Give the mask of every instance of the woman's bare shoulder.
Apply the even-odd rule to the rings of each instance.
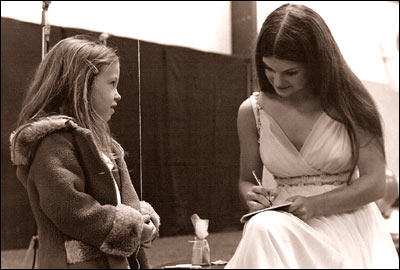
[[[252,110],[251,97],[249,97],[243,101],[239,107],[239,112],[245,110],[243,111]]]
[[[244,132],[249,132],[253,133],[256,132],[256,121],[252,105],[251,98],[252,97],[250,97],[245,100],[242,103],[239,108],[238,112],[237,123],[237,127],[239,131],[239,133]]]
[[[243,101],[239,107],[238,114],[238,118],[243,118],[248,120],[250,118],[248,117],[253,117],[253,110],[251,101],[251,97],[250,97]]]

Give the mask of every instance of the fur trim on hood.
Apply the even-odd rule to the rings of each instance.
[[[56,115],[40,118],[32,122],[22,125],[12,132],[10,136],[10,142],[11,160],[14,165],[21,166],[26,166],[30,164],[38,144],[42,138],[51,133],[60,130],[69,130],[77,128],[79,126],[74,122],[73,118],[63,115]]]

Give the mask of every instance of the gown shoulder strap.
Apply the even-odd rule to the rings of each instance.
[[[259,103],[259,92],[253,92],[251,96],[250,95],[250,99],[253,111],[255,117],[258,134],[260,136],[261,123],[260,118],[260,108],[261,110]]]

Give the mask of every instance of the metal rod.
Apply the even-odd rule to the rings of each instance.
[[[139,122],[139,148],[140,168],[140,195],[142,201],[143,199],[143,172],[142,152],[142,122],[141,101],[141,62],[140,45],[140,41],[138,38],[137,42],[138,46],[138,96]]]
[[[42,61],[49,48],[50,28],[50,24],[49,26],[47,14],[49,5],[50,5],[51,1],[42,1]]]

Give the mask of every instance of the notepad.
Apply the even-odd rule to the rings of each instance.
[[[266,211],[273,210],[278,211],[276,210],[288,211],[289,206],[294,202],[287,202],[282,204],[272,206],[270,207],[259,210],[243,215],[240,220],[241,223],[244,223],[253,216],[259,213]]]

